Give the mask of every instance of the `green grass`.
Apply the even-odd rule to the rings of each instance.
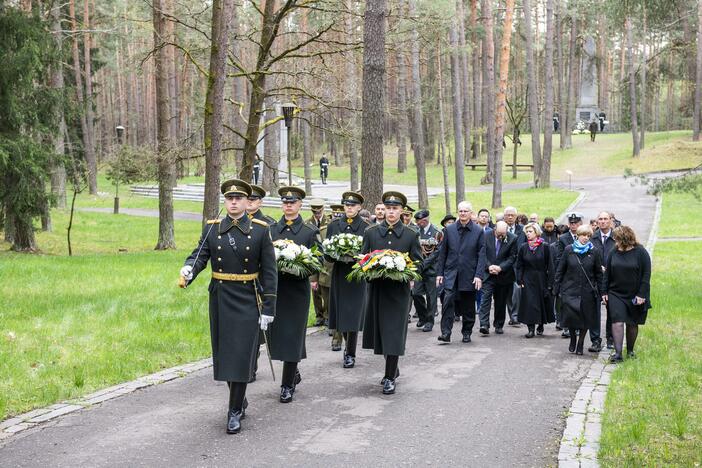
[[[686,193],[682,194],[663,194],[662,210],[659,231],[659,237],[702,237],[702,217],[700,217],[700,209],[702,209],[702,200],[697,199],[691,194]]]
[[[652,305],[646,325],[641,326],[637,347],[638,359],[626,361],[613,372],[605,405],[599,458],[603,466],[619,467],[660,466],[699,466],[702,449],[702,346],[702,317],[699,306],[702,301],[702,242],[667,242],[656,245],[652,281]],[[662,213],[666,222],[675,223],[683,210]],[[679,195],[665,194],[670,203],[685,203]]]

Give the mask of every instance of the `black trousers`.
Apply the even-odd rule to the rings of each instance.
[[[493,324],[495,328],[503,328],[504,326],[507,309],[507,302],[512,293],[513,283],[503,284],[498,284],[493,281],[489,280],[484,282],[481,290],[482,296],[479,314],[480,322],[480,327],[485,328],[489,328],[490,322],[490,310],[491,304],[494,300],[494,317]]]
[[[458,315],[462,317],[462,326],[461,331],[463,335],[470,335],[475,324],[476,302],[476,291],[466,291],[444,290],[444,299],[442,305],[441,329],[442,335],[451,335],[454,322],[454,317]]]
[[[437,309],[437,299],[436,276],[427,276],[415,282],[412,292],[412,297],[415,309],[420,322],[425,323],[434,323],[434,316]]]

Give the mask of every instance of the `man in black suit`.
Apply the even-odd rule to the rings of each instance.
[[[485,256],[484,231],[475,223],[471,221],[472,207],[469,202],[461,202],[458,206],[459,221],[446,228],[443,240],[440,246],[436,264],[437,286],[444,284],[444,297],[442,306],[441,333],[437,340],[445,343],[449,343],[456,313],[461,314],[463,319],[462,327],[463,343],[471,343],[471,335],[475,321],[476,305],[475,296],[482,286],[482,278],[485,267]]]
[[[612,236],[612,219],[609,212],[604,211],[598,214],[597,220],[598,228],[593,235],[591,241],[596,248],[602,252],[603,266],[607,264],[607,260],[615,248],[615,242]],[[600,325],[600,316],[598,313],[596,324],[590,330],[590,335],[593,342],[592,346],[587,350],[591,352],[598,352],[601,350]],[[606,305],[607,309],[606,330],[607,349],[613,349],[613,340],[611,326],[611,320],[609,316],[608,305]],[[595,343],[595,337],[597,337],[597,343]]]
[[[557,257],[555,260],[555,267],[560,263],[560,259],[566,247],[574,242],[577,237],[576,234],[577,229],[582,225],[582,214],[577,212],[572,212],[567,214],[568,226],[569,230],[560,236],[556,245]],[[561,326],[561,305],[560,300],[556,299],[555,307],[556,311],[556,326],[560,328]],[[569,338],[570,334],[568,328],[562,331],[562,338]]]
[[[518,213],[516,208],[512,206],[507,206],[504,211],[503,216],[507,225],[508,232],[515,235],[517,238],[517,250],[522,243],[526,242],[526,238],[523,230],[523,226],[516,221]],[[512,292],[508,297],[507,302],[507,309],[510,316],[509,325],[519,326],[517,315],[519,307],[520,289],[518,285],[514,282]]]
[[[486,259],[479,317],[480,321],[480,334],[489,335],[489,322],[491,302],[494,296],[494,325],[496,334],[502,334],[505,320],[507,298],[512,292],[512,288],[515,278],[513,266],[516,259],[517,249],[517,237],[513,234],[508,232],[508,225],[503,221],[499,221],[494,230],[485,235],[485,253]]]

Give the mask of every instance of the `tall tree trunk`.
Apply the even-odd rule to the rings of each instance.
[[[495,56],[494,31],[493,23],[492,0],[482,0],[481,6],[481,10],[484,21],[485,37],[485,54],[484,58],[483,99],[486,104],[486,111],[484,116],[486,129],[487,163],[486,173],[481,182],[485,184],[493,182],[495,171],[495,103],[495,74],[494,70]]]
[[[264,135],[264,149],[262,169],[263,170],[262,185],[265,190],[270,193],[275,193],[279,187],[279,169],[281,154],[281,149],[280,145],[281,137],[281,122],[266,127]],[[267,97],[265,103],[266,113],[263,119],[268,120],[275,117],[275,99],[272,97]]]
[[[386,0],[366,0],[366,7],[364,16],[363,85],[362,124],[362,143],[361,156],[362,171],[361,190],[364,194],[366,207],[370,208],[381,199],[383,191],[383,137],[385,98],[384,94],[386,70],[385,65],[385,44],[387,4]]]
[[[464,138],[463,136],[464,150],[463,152],[465,160],[471,157],[471,111],[472,103],[470,97],[470,90],[471,78],[469,73],[468,56],[465,34],[465,15],[464,0],[456,0],[456,9],[458,20],[458,36],[460,47],[461,79],[461,91],[463,103],[463,117],[462,115]]]
[[[203,212],[203,223],[208,219],[215,218],[219,210],[220,200],[220,177],[222,166],[222,138],[224,118],[224,91],[226,79],[226,69],[231,13],[234,7],[234,0],[214,0],[212,6],[210,60],[204,113],[205,182]]]
[[[83,28],[85,29],[84,38],[84,61],[85,93],[86,136],[84,134],[84,142],[88,173],[88,179],[89,193],[93,195],[97,194],[97,157],[95,151],[95,138],[92,81],[91,47],[90,22],[90,0],[84,0],[84,7]]]
[[[172,0],[153,0],[154,47],[156,51],[154,55],[156,88],[157,144],[158,181],[159,189],[159,235],[155,250],[175,249],[174,230],[173,197],[173,189],[176,180],[175,159],[172,144],[173,139],[170,110],[171,110],[169,76],[173,69],[171,61],[172,54],[170,50],[173,46],[165,44],[173,41],[173,23],[167,18],[173,14]]]
[[[478,26],[477,22],[478,14],[478,0],[471,0],[471,34],[472,56],[473,106],[473,129],[481,127],[483,122],[482,113],[482,90],[480,62],[480,41],[477,34]],[[475,159],[481,154],[479,132],[473,132],[473,146],[471,158]]]
[[[627,58],[629,65],[629,86],[630,98],[631,128],[633,143],[633,156],[638,158],[640,151],[637,128],[637,107],[636,86],[635,65],[633,51],[634,43],[632,22],[630,17],[628,15],[625,20],[625,29],[627,36]]]
[[[559,115],[559,148],[564,150],[565,115],[566,101],[567,103],[565,80],[565,68],[563,49],[563,29],[562,0],[556,0],[555,27],[555,34],[557,61],[557,72],[556,74],[558,98],[557,111]],[[546,115],[545,118],[548,119],[554,117]]]
[[[700,137],[702,113],[702,1],[698,1],[698,21],[697,42],[696,65],[696,74],[693,117],[693,141],[699,141]],[[669,88],[669,96],[672,96],[672,79]],[[668,99],[672,101],[672,97]]]
[[[577,37],[578,31],[577,27],[578,21],[577,16],[577,12],[573,11],[571,17],[571,28],[569,42],[569,59],[568,82],[568,91],[566,104],[561,119],[561,141],[561,149],[567,149],[572,147],[572,132],[576,118],[575,114],[576,102],[576,89],[579,66],[579,55],[577,51],[578,45]]]
[[[647,114],[647,84],[646,80],[647,62],[647,46],[646,42],[649,40],[647,36],[647,16],[645,2],[642,4],[643,10],[643,39],[642,43],[641,74],[641,101],[640,124],[640,136],[639,143],[640,149],[645,149],[645,144],[646,118]]]
[[[345,112],[345,119],[349,126],[348,135],[348,155],[350,167],[350,189],[355,191],[360,187],[358,170],[359,164],[358,141],[358,112],[355,110],[359,108],[358,96],[359,94],[355,55],[352,52],[348,54],[345,67],[345,71],[348,87],[348,95],[347,106],[352,109]],[[346,14],[344,17],[344,25],[347,38],[350,42],[356,40],[356,35],[354,31],[354,18],[352,14]],[[353,6],[351,2],[347,0],[347,8],[349,12],[353,11]]]
[[[502,158],[503,148],[501,143],[504,136],[505,127],[506,105],[506,96],[508,76],[512,26],[514,6],[515,0],[506,0],[505,7],[505,15],[502,29],[503,33],[500,52],[500,61],[499,65],[500,73],[499,88],[497,96],[496,121],[495,126],[496,132],[495,149],[495,176],[493,185],[492,208],[497,208],[502,206]]]
[[[421,85],[419,47],[419,36],[414,21],[411,32],[411,65],[412,87],[412,105],[413,125],[415,133],[415,139],[414,156],[416,169],[418,189],[418,201],[419,207],[424,209],[428,208],[428,194],[426,177],[425,156],[425,138],[423,122]],[[416,0],[409,0],[409,16],[413,18],[416,14]]]
[[[407,160],[406,137],[408,130],[406,94],[406,71],[404,58],[401,47],[396,47],[397,63],[397,72],[398,76],[397,97],[398,106],[397,111],[397,133],[396,131],[397,146],[398,164],[397,169],[400,174],[407,170]]]
[[[543,152],[539,179],[540,187],[545,188],[550,186],[550,174],[552,155],[552,149],[553,145],[552,140],[553,131],[552,118],[554,106],[554,86],[553,53],[554,29],[553,0],[546,0],[546,28],[544,64],[545,68],[544,93],[544,114],[543,118],[544,128],[544,137]]]
[[[463,142],[463,131],[462,114],[463,104],[460,81],[461,79],[461,67],[458,47],[459,43],[457,35],[457,21],[455,17],[450,26],[449,33],[449,41],[451,49],[450,59],[453,123],[455,164],[456,206],[465,199],[464,165]]]
[[[522,0],[524,16],[524,23],[526,38],[525,44],[526,48],[527,81],[528,83],[528,102],[529,122],[531,133],[533,169],[535,187],[541,187],[541,167],[540,126],[538,103],[538,90],[536,78],[535,61],[532,41],[533,43],[531,8],[530,0]],[[500,144],[499,140],[496,144]]]
[[[301,105],[303,109],[302,116],[300,122],[302,126],[303,158],[303,170],[305,190],[308,196],[312,194],[311,172],[312,158],[312,145],[311,124],[312,114],[308,111],[304,110],[306,106],[306,101],[303,97],[301,100]]]
[[[51,178],[51,191],[56,200],[57,206],[62,209],[66,207],[66,172],[63,160],[65,153],[65,144],[64,135],[66,127],[63,105],[61,102],[55,110],[59,128],[57,132],[53,137],[54,155],[52,159]],[[63,42],[62,38],[61,11],[59,4],[53,6],[51,11],[52,23],[52,31],[57,49],[61,51]],[[61,60],[57,60],[52,66],[51,75],[51,86],[59,94],[63,97],[64,89],[64,84],[63,65]]]
[[[437,66],[439,121],[440,132],[439,145],[439,157],[441,161],[443,178],[444,192],[445,212],[450,214],[451,210],[450,193],[449,180],[448,163],[446,155],[445,140],[444,102],[443,91],[443,73],[441,57],[442,57],[442,41],[440,37],[437,43]]]

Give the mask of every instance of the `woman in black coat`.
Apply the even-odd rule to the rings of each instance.
[[[611,319],[615,353],[610,357],[610,361],[614,363],[623,361],[622,352],[624,337],[624,323],[626,327],[627,356],[634,358],[634,347],[638,333],[638,326],[645,323],[648,311],[651,307],[650,294],[651,259],[646,249],[638,243],[634,232],[630,227],[622,225],[614,230],[613,237],[617,248],[610,254],[607,262],[604,282],[605,294],[603,298],[609,305],[609,315]]]
[[[529,223],[523,228],[527,241],[519,247],[515,268],[517,283],[521,289],[518,316],[519,322],[526,324],[528,328],[527,338],[534,337],[535,326],[537,335],[543,335],[543,323],[552,323],[554,319],[553,309],[549,299],[550,295],[552,270],[550,259],[550,249],[540,236],[542,228],[536,223]]]
[[[311,282],[317,282],[317,274],[312,277],[300,277],[278,271],[277,318],[270,326],[270,349],[271,359],[284,361],[280,400],[283,404],[292,401],[296,386],[301,380],[297,364],[306,357],[305,339],[309,312],[311,293]],[[282,199],[284,216],[270,228],[272,240],[288,239],[299,245],[311,248],[316,245],[320,247],[319,231],[315,226],[304,222],[299,213],[305,193],[302,189],[295,187],[282,187],[279,191]]]
[[[579,355],[583,355],[584,340],[588,329],[592,327],[598,319],[598,310],[604,289],[601,251],[595,248],[590,241],[592,230],[589,226],[583,225],[578,228],[576,233],[577,239],[573,244],[566,247],[556,270],[553,292],[561,297],[562,326],[570,330],[570,340],[569,351]],[[580,330],[579,337],[576,336],[576,330]]]

